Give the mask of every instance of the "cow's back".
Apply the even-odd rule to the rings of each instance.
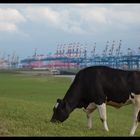
[[[82,70],[80,75],[81,77],[81,79],[85,88],[84,92],[85,92],[86,96],[88,94],[89,101],[90,100],[98,100],[101,98],[107,98],[108,102],[110,100],[117,102],[124,102],[129,98],[130,90],[127,80],[128,77],[130,73],[129,71],[120,70],[111,68],[104,66],[95,66],[93,67],[89,67]]]
[[[64,100],[66,100],[74,106],[77,106],[82,107],[82,106],[86,107],[89,103],[93,102],[97,104],[100,104],[107,101],[112,101],[118,103],[125,103],[129,98],[132,92],[140,94],[140,86],[138,86],[138,83],[140,83],[140,73],[135,71],[127,71],[116,69],[111,68],[104,66],[94,66],[92,67],[84,68],[77,73],[74,80],[68,90],[65,96],[64,95]]]

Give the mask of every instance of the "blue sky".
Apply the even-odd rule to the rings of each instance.
[[[61,44],[68,43],[79,42],[82,44],[86,44],[89,51],[96,41],[96,52],[101,53],[105,47],[107,40],[110,42],[109,46],[110,48],[114,39],[117,48],[120,38],[122,41],[122,46],[121,50],[125,53],[127,52],[127,48],[131,48],[137,53],[140,46],[140,17],[139,19],[140,11],[140,4],[84,4],[79,4],[0,4],[0,59],[4,54],[5,58],[8,54],[12,54],[14,52],[22,59],[33,55],[35,48],[38,54],[47,54],[50,52],[55,52],[58,44],[63,43]]]

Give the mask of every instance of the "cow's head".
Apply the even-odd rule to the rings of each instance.
[[[55,105],[53,109],[53,115],[51,119],[51,122],[62,122],[66,120],[69,116],[69,108],[66,102],[66,101],[59,99],[57,99],[57,103]]]

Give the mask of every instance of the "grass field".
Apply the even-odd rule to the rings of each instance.
[[[0,136],[128,136],[131,125],[132,116],[131,118],[132,110],[131,105],[125,106],[120,109],[116,109],[108,106],[107,109],[108,123],[110,132],[105,132],[104,130],[97,111],[97,109],[93,115],[93,128],[90,130],[87,129],[86,122],[86,116],[82,109],[77,109],[73,111],[68,119],[64,123],[60,124],[55,124],[49,123],[52,115],[52,110],[57,98],[63,98],[69,86],[70,86],[71,80],[67,78],[62,78],[50,76],[32,76],[15,73],[11,72],[12,73],[4,72],[0,72]],[[138,127],[136,132],[136,136],[140,136],[140,127]]]

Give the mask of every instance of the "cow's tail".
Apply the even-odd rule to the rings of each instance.
[[[137,116],[138,123],[139,122],[140,122],[140,110]]]

